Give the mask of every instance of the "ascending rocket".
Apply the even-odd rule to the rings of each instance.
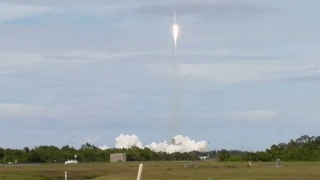
[[[178,25],[176,23],[176,11],[174,11],[174,17],[173,32],[174,41],[175,51],[177,48],[177,42],[179,31]]]

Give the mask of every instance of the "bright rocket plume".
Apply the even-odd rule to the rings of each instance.
[[[201,141],[195,142],[197,141],[193,140],[186,136],[178,135],[174,137],[175,141],[175,144],[171,144],[166,142],[166,141],[158,143],[154,142],[151,143],[145,146],[142,145],[142,143],[138,137],[139,136],[133,135],[135,134],[130,135],[126,135],[120,134],[121,135],[114,139],[116,140],[115,148],[123,149],[121,148],[129,149],[135,146],[135,147],[142,148],[148,148],[156,152],[165,152],[170,154],[175,152],[179,152],[181,153],[186,152],[190,152],[195,151],[204,152],[208,151],[208,143],[205,141]],[[103,146],[99,146],[99,148],[104,150],[109,148],[105,145]]]
[[[177,41],[179,32],[179,28],[177,24],[174,24],[173,27],[173,33],[174,41],[175,49],[177,49]]]
[[[176,22],[176,13],[174,10],[174,18],[173,31],[173,35],[174,41],[175,51],[177,48],[177,41],[179,33],[179,28]]]

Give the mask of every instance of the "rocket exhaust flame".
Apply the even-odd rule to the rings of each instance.
[[[177,48],[177,41],[179,32],[179,28],[177,24],[174,24],[173,27],[173,33],[174,41],[175,51]]]
[[[179,28],[177,24],[176,23],[176,11],[174,11],[174,17],[173,32],[174,41],[175,51],[177,48],[177,41],[179,33]]]

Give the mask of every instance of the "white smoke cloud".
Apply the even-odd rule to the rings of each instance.
[[[102,145],[104,146],[98,146],[98,148],[100,148],[101,150],[105,150],[110,148],[106,145]]]
[[[171,153],[178,152],[182,153],[184,152],[199,151],[201,152],[208,151],[208,144],[206,141],[202,141],[196,142],[195,140],[191,140],[189,137],[185,137],[181,135],[178,135],[174,137],[175,143],[173,144],[168,144],[166,141],[162,143],[156,143],[154,142],[149,145],[145,146],[156,152],[164,152]]]
[[[133,134],[134,135],[124,135],[122,134],[116,138],[116,143],[115,148],[120,148],[118,149],[123,148],[128,149],[133,147],[134,146],[139,147],[137,148],[142,148],[142,143],[137,136]]]
[[[116,141],[115,148],[122,148],[129,149],[135,146],[139,148],[143,148],[146,147],[156,152],[164,152],[168,153],[181,152],[179,153],[195,151],[204,152],[208,151],[208,143],[205,141],[201,141],[195,142],[197,141],[193,140],[186,136],[186,137],[179,135],[175,136],[174,139],[175,140],[174,144],[168,143],[166,141],[158,143],[154,142],[151,143],[145,146],[142,145],[142,143],[138,137],[139,136],[133,135],[135,134],[129,135],[124,135],[122,134],[115,139]],[[105,145],[103,146],[99,146],[99,148],[104,150],[109,148]]]

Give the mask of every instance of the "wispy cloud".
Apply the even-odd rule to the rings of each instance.
[[[55,107],[48,107],[40,105],[22,104],[0,104],[0,116],[2,120],[9,119],[21,119],[40,118],[52,118],[57,116],[63,112],[64,112],[64,109],[59,108]]]
[[[52,8],[48,7],[41,6],[27,5],[15,4],[3,2],[0,2],[0,23],[8,22],[20,19],[31,17],[42,14],[47,13],[53,10]]]
[[[126,113],[121,112],[113,112],[110,108],[99,105],[95,107],[91,108],[85,108],[81,106],[67,106],[63,105],[49,106],[42,105],[20,104],[0,104],[0,122],[7,124],[18,122],[23,126],[37,125],[47,122],[56,125],[60,125],[62,124],[66,127],[80,127],[89,126],[92,122],[99,123],[112,122],[116,122],[120,119],[128,118],[131,115],[126,115]]]
[[[90,63],[96,61],[115,61],[113,62],[122,61],[129,61],[141,62],[145,64],[153,64],[158,62],[165,63],[169,63],[172,61],[173,53],[172,51],[126,51],[113,51],[105,52],[101,51],[85,50],[72,50],[74,51],[54,52],[19,52],[19,53],[12,51],[0,52],[0,58],[4,60],[0,63],[0,68],[7,68],[19,66],[22,67],[27,67],[30,65],[42,65],[48,63],[60,63],[62,62],[66,64],[71,63]],[[225,59],[254,59],[271,58],[260,52],[254,52],[246,53],[248,52],[235,51],[231,49],[224,49],[223,48],[210,51],[187,51],[183,50],[178,53],[181,63],[190,62],[195,64],[199,64],[199,62],[219,62]],[[197,61],[194,61],[196,57]]]
[[[311,78],[320,75],[320,64],[317,60],[318,56],[313,56],[303,55],[291,57],[270,57],[266,56],[262,53],[252,52],[254,53],[236,52],[226,49],[222,49],[211,52],[185,52],[183,51],[179,53],[179,71],[182,78],[195,78],[223,84],[228,83],[254,82],[301,78]],[[149,74],[155,77],[169,78],[172,70],[172,52],[167,52],[163,51],[157,52],[112,52],[86,51],[69,51],[61,53],[0,53],[0,58],[4,60],[0,65],[0,71],[2,68],[4,74],[16,72],[18,70],[24,69],[31,70],[36,67],[40,67],[55,68],[51,65],[59,65],[76,67],[82,64],[86,65],[96,62],[105,63],[131,62],[140,63],[141,67],[145,67]]]
[[[211,63],[191,64],[183,64],[179,65],[179,70],[180,74],[183,78],[187,78],[191,77],[203,79],[216,83],[231,83],[254,82],[276,80],[297,78],[318,76],[320,72],[320,65],[319,61],[315,58],[309,57],[295,57],[291,58],[278,58],[266,60],[232,60],[218,61],[220,62],[212,61]],[[149,67],[150,72],[156,76],[169,77],[171,69],[171,64],[150,64]],[[299,59],[305,59],[302,61]]]
[[[271,109],[267,109],[263,110],[239,110],[222,112],[194,113],[186,113],[181,114],[182,117],[191,121],[191,122],[195,122],[196,119],[198,121],[196,122],[209,123],[221,123],[236,122],[240,122],[261,123],[268,123],[274,120],[278,117],[279,114],[277,110]],[[159,119],[166,119],[170,117],[170,115],[158,115],[154,117],[156,117]]]
[[[222,15],[227,16],[235,16],[254,14],[259,14],[268,12],[272,12],[274,9],[270,8],[266,6],[262,6],[254,3],[249,3],[245,1],[231,1],[223,0],[221,1],[205,1],[199,2],[191,1],[179,2],[151,4],[136,8],[137,14],[149,15],[172,16],[172,13],[175,9],[181,15],[186,15],[197,14],[209,16],[214,17],[218,17]]]
[[[245,111],[241,110],[225,112],[209,113],[193,113],[184,115],[184,117],[189,119],[191,120],[195,120],[195,119],[208,123],[213,122],[218,123],[239,122],[260,123],[268,123],[274,120],[278,117],[278,111],[270,109],[271,110],[251,110]]]
[[[276,110],[251,110],[249,111],[239,111],[225,112],[213,114],[212,117],[220,119],[219,118],[230,120],[239,121],[257,122],[264,123],[269,122],[273,120],[277,117],[278,113]]]
[[[44,59],[49,60],[56,60],[54,61],[60,60],[64,60],[73,61],[71,60],[78,62],[85,60],[93,62],[91,61],[93,60],[107,60],[111,59],[111,60],[116,58],[131,57],[145,55],[154,55],[157,53],[153,52],[108,52],[110,53],[104,52],[84,51],[69,51],[71,52],[66,52],[58,54],[48,55],[43,56]]]
[[[0,68],[0,75],[4,75],[11,74],[15,73],[15,71],[1,70]]]

